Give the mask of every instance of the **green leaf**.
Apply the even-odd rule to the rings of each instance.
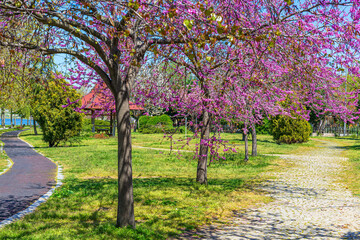
[[[217,27],[217,31],[220,35],[221,34],[224,32],[224,28],[220,23]]]
[[[284,0],[284,2],[285,2],[289,5],[287,6],[291,6],[293,4],[292,0]]]
[[[184,22],[183,23],[186,28],[190,31],[193,27],[193,25],[194,21],[192,20],[184,20]]]
[[[215,10],[213,9],[215,8],[211,7],[205,11],[205,15],[208,16]]]

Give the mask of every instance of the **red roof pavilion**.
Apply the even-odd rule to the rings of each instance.
[[[82,103],[83,109],[88,110],[101,110],[101,106],[100,93],[95,92],[95,89],[93,89],[89,94],[85,95],[82,99]],[[144,108],[131,102],[129,102],[129,106],[130,110],[139,111],[144,111]],[[115,109],[115,107],[113,104],[111,107],[111,110]]]
[[[115,134],[115,126],[114,122],[115,118],[115,114],[112,110],[116,109],[115,108],[115,104],[109,107],[111,111],[106,114],[110,117],[110,126],[100,125],[95,125],[95,120],[94,111],[98,110],[102,110],[102,108],[101,103],[105,100],[101,99],[101,92],[97,92],[95,87],[89,94],[85,95],[82,99],[82,108],[86,111],[91,111],[91,122],[93,126],[92,128],[92,132],[96,131],[96,127],[100,127],[101,128],[97,128],[97,131],[105,131],[110,135],[114,136]],[[136,111],[135,115],[140,115],[143,110],[144,112],[144,108],[129,101],[129,105],[130,111]],[[113,100],[108,100],[111,101]]]

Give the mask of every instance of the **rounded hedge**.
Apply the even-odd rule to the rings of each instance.
[[[270,127],[271,133],[274,139],[278,143],[284,143],[288,144],[297,143],[307,142],[311,133],[311,127],[308,121],[305,120],[298,116],[294,118],[288,116],[278,115],[280,116],[273,117],[270,122]]]

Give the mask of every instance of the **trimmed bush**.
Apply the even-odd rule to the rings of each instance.
[[[139,119],[139,132],[146,134],[157,133],[161,133],[168,132],[173,130],[173,123],[170,117],[169,116],[164,114],[165,115],[157,116],[141,116]]]
[[[279,115],[271,119],[270,124],[271,133],[274,139],[278,143],[284,143],[288,144],[297,143],[307,142],[311,133],[311,128],[310,124],[299,116],[292,118],[288,116]]]

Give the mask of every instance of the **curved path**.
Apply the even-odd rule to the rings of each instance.
[[[222,227],[211,226],[197,231],[196,235],[188,234],[181,237],[185,239],[244,239],[248,240],[263,239],[327,239],[360,239],[360,198],[354,196],[340,181],[339,175],[346,164],[347,159],[340,156],[341,151],[331,143],[326,141],[322,141],[316,150],[300,155],[285,155],[280,157],[290,162],[292,167],[285,169],[281,172],[271,173],[274,179],[267,182],[260,188],[266,191],[274,198],[273,202],[256,207],[238,215],[230,226]]]
[[[52,187],[56,185],[57,166],[52,162],[32,149],[27,143],[17,138],[18,134],[22,131],[14,131],[1,134],[1,140],[5,144],[4,149],[9,158],[11,158],[14,163],[11,169],[4,174],[0,176],[0,222],[25,209],[31,205],[35,201],[48,192]]]

